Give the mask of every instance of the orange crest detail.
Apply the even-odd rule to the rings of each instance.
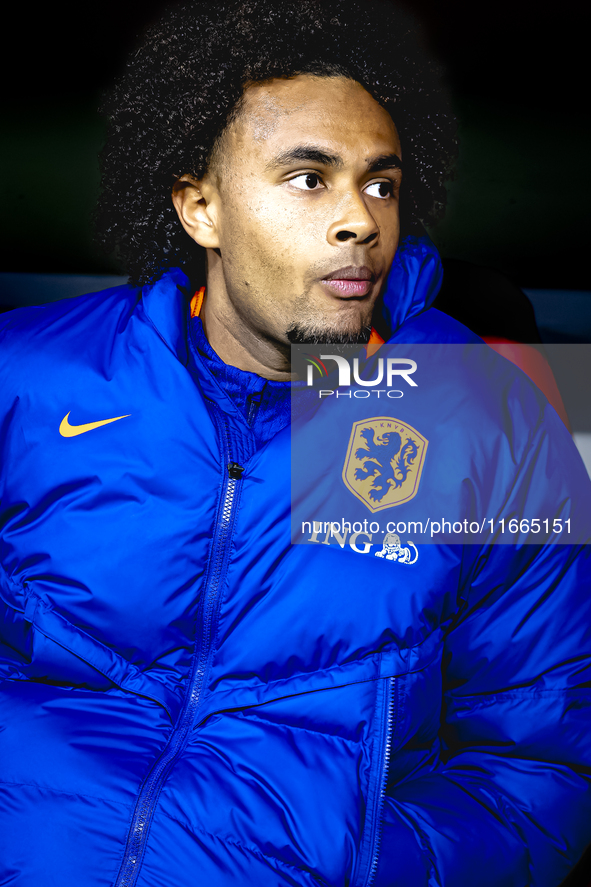
[[[345,460],[342,477],[347,488],[373,512],[399,505],[412,499],[417,493],[424,463],[428,440],[410,425],[391,417],[374,417],[353,424],[351,436]]]

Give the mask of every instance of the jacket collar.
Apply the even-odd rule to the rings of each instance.
[[[391,334],[397,331],[404,323],[430,307],[440,289],[443,273],[440,257],[435,246],[428,236],[407,236],[399,245],[387,282],[381,308],[382,317]],[[189,360],[187,337],[188,303],[193,295],[187,275],[180,268],[171,268],[155,284],[145,286],[142,291],[143,304],[148,318],[166,344],[186,367]]]
[[[179,268],[170,268],[156,283],[144,286],[142,290],[142,304],[149,320],[165,343],[173,352],[184,366],[188,365],[189,355],[187,331],[188,305],[192,294],[189,280],[186,274]]]
[[[430,307],[438,294],[443,278],[443,269],[437,249],[427,234],[420,237],[410,236],[403,239],[399,245],[387,282],[382,303],[382,317],[391,336],[405,323]]]

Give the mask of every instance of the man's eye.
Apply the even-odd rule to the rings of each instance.
[[[294,187],[301,190],[317,190],[320,185],[322,184],[319,175],[310,173],[297,176],[290,180],[289,179],[289,184]]]
[[[365,192],[370,196],[384,199],[393,195],[393,185],[391,182],[383,181],[370,184],[365,188]]]

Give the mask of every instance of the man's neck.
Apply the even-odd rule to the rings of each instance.
[[[238,317],[228,297],[220,258],[214,251],[208,250],[207,285],[205,298],[199,315],[209,344],[224,363],[256,374],[267,379],[286,381],[295,378],[290,369],[290,345],[282,346],[267,339],[260,337]]]

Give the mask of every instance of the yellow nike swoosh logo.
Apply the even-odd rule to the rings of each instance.
[[[60,435],[64,437],[74,437],[100,427],[130,416],[131,414],[79,425],[70,425],[69,420],[70,411],[61,422],[59,429]]]

